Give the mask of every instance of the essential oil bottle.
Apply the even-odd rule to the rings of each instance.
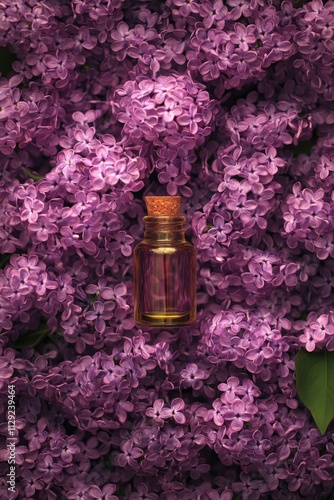
[[[134,251],[134,312],[136,324],[140,326],[163,327],[178,327],[191,324],[196,321],[196,255],[195,248],[185,240],[185,234],[183,226],[186,217],[180,214],[181,199],[179,196],[145,196],[148,215],[144,217],[145,229],[143,241],[137,245]]]

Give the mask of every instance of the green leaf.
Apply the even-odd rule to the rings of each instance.
[[[334,417],[334,351],[323,350],[316,352],[309,352],[303,349],[298,352],[295,358],[296,376],[296,386],[298,395],[303,404],[309,409],[319,430],[324,435],[329,424]]]
[[[24,167],[21,167],[24,172],[27,176],[27,177],[32,179],[36,181],[43,179],[46,176],[42,176],[35,174],[31,173],[29,170]]]
[[[50,332],[51,331],[49,327],[46,326],[42,326],[35,331],[34,331],[24,334],[19,338],[15,344],[15,348],[20,349],[22,349],[26,347],[34,347],[40,343]]]

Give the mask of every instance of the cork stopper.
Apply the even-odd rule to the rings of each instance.
[[[181,196],[146,196],[145,199],[147,210],[148,216],[180,216],[181,200]]]

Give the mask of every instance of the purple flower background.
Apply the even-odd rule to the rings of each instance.
[[[334,350],[334,2],[253,0],[0,0],[0,59],[13,62],[0,78],[0,393],[0,450],[0,498],[34,499],[227,500],[333,499],[334,492],[334,426],[323,437],[296,395],[294,357],[301,348]],[[198,250],[198,321],[194,326],[175,329],[138,329],[133,323],[133,249],[143,236],[144,194],[182,195],[188,235]],[[16,385],[16,494],[7,491],[8,464],[6,411],[8,384]]]

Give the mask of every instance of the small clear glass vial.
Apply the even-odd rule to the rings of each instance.
[[[180,213],[181,198],[177,196],[145,196],[148,213],[144,218],[145,230],[143,241],[137,245],[134,251],[134,317],[136,324],[140,326],[163,327],[178,327],[194,323],[196,319],[196,255],[195,248],[185,240],[185,234],[183,226],[185,219]]]

